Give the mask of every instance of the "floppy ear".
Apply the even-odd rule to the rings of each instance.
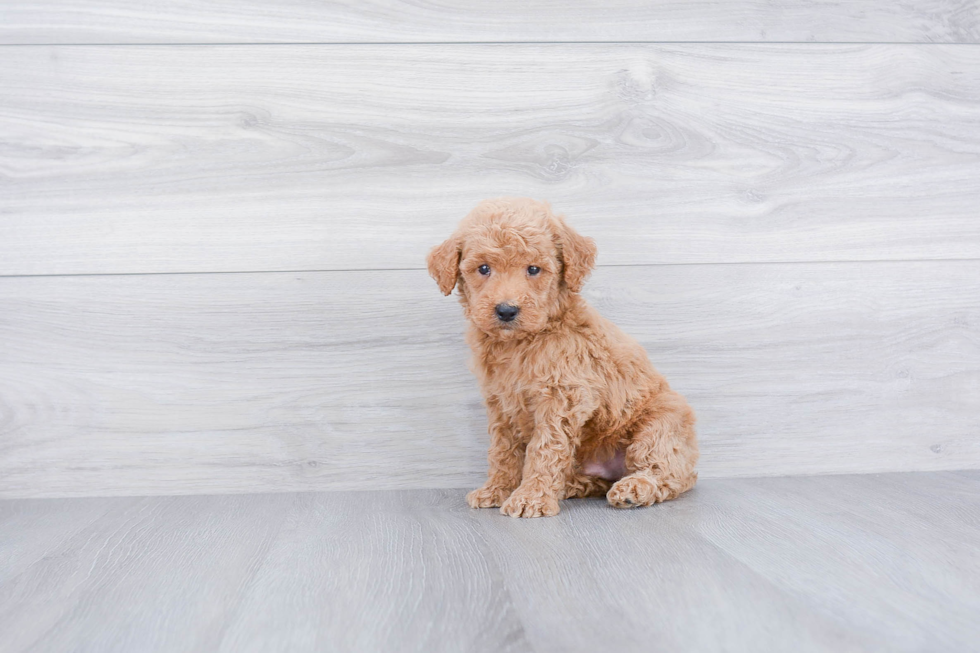
[[[444,295],[449,295],[455,287],[459,270],[459,265],[461,253],[459,245],[459,240],[455,235],[431,250],[427,257],[427,265],[430,276],[435,279],[440,289]]]
[[[596,245],[593,239],[581,235],[565,223],[563,218],[557,216],[558,228],[558,242],[563,263],[563,278],[566,285],[571,292],[579,292],[588,276],[594,268],[597,251]]]

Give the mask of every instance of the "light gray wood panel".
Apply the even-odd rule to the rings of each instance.
[[[493,525],[493,552],[507,582],[534,588],[531,592],[511,592],[520,613],[540,615],[527,623],[527,635],[537,651],[577,650],[594,633],[602,635],[605,650],[650,650],[652,640],[658,650],[730,651],[735,650],[876,651],[963,650],[980,630],[973,616],[980,605],[980,567],[976,547],[980,530],[976,472],[964,479],[944,474],[807,477],[702,481],[692,494],[648,512],[636,511],[621,519],[601,502],[563,502],[564,517],[527,523],[503,519]],[[588,606],[569,619],[568,610],[584,596]],[[950,607],[960,596],[966,604]]]
[[[887,475],[840,477],[831,482],[815,478],[801,478],[790,484],[762,478],[731,485],[731,492],[717,498],[700,524],[699,532],[739,562],[793,596],[805,595],[834,621],[850,623],[865,632],[875,631],[876,642],[894,641],[882,650],[966,650],[960,635],[980,630],[974,615],[980,613],[980,576],[970,570],[980,571],[980,496],[977,492],[977,475],[966,481],[951,477],[941,485],[925,488],[923,498],[909,501],[908,493],[922,487],[917,476]],[[807,541],[807,556],[787,552],[784,542]],[[947,613],[949,597],[962,597],[962,608]],[[853,601],[857,596],[874,597],[874,601]],[[787,565],[795,566],[795,574],[786,574]],[[737,513],[742,517],[733,523],[729,515]],[[840,568],[851,570],[846,576],[839,575]],[[916,605],[913,609],[908,598],[915,596]],[[894,565],[901,558],[911,564]]]
[[[485,472],[486,424],[476,385],[467,369],[461,309],[421,271],[8,278],[0,280],[0,493],[5,497],[448,487],[477,485]],[[602,267],[585,290],[589,301],[645,345],[653,361],[699,413],[702,477],[980,468],[980,261],[938,262]]]
[[[421,268],[424,256],[480,198],[523,194],[549,200],[584,232],[598,238],[601,264],[969,258],[980,258],[980,49],[971,46],[715,45],[556,45],[372,46],[17,47],[5,49],[0,71],[0,216],[0,275],[24,274]]]
[[[585,642],[606,651],[736,651],[761,650],[782,651],[793,650],[818,651],[869,650],[873,640],[868,632],[850,628],[817,611],[804,597],[774,585],[697,533],[701,513],[712,509],[713,495],[729,485],[708,480],[678,502],[664,504],[651,511],[617,514],[599,498],[584,503],[564,501],[559,519],[528,522],[499,518],[492,523],[492,550],[508,584],[534,589],[511,593],[519,615],[533,615],[524,626],[535,651],[554,652],[584,650]],[[737,509],[721,520],[723,526],[735,527],[741,524]],[[795,547],[787,547],[787,555],[802,553]]]
[[[105,516],[82,530],[58,540],[45,533],[43,539],[23,524],[21,537],[30,540],[44,556],[19,573],[3,573],[0,613],[4,635],[0,651],[38,650],[34,643],[41,638],[40,651],[99,651],[114,650],[169,651],[182,650],[188,642],[198,650],[215,650],[227,611],[234,606],[239,594],[248,586],[250,572],[260,566],[284,522],[288,501],[277,495],[247,496],[236,501],[216,499],[160,500],[119,499],[108,503]],[[22,504],[21,511],[42,508],[41,518],[48,516],[43,504]],[[86,511],[99,504],[90,501],[77,504]],[[200,503],[210,509],[195,509]]]
[[[703,41],[948,42],[973,43],[980,41],[980,10],[974,0],[921,0],[911,3],[853,0],[846,2],[783,0],[774,3],[760,0],[710,1],[635,0],[542,2],[499,1],[490,4],[476,1],[426,3],[384,0],[328,2],[281,1],[273,5],[256,0],[191,3],[169,0],[136,5],[122,0],[93,0],[82,4],[61,0],[5,0],[0,7],[0,43],[193,43],[264,42],[585,41]]]
[[[530,650],[523,627],[524,616],[515,611],[510,594],[492,560],[489,543],[478,522],[471,519],[458,491],[417,494],[406,492],[338,494],[338,500],[313,493],[296,497],[275,545],[264,564],[254,574],[234,616],[228,621],[218,652],[290,650],[347,651],[484,651],[488,653]],[[287,597],[287,609],[269,611],[269,596]]]
[[[877,651],[970,651],[980,635],[976,614],[980,607],[980,473],[939,473],[707,480],[678,500],[646,509],[619,512],[599,500],[567,500],[559,517],[516,521],[491,510],[466,509],[462,491],[357,492],[161,498],[21,500],[0,503],[0,647],[5,653],[70,651],[464,651]],[[17,539],[36,551],[25,566],[9,547],[9,515],[16,515]]]

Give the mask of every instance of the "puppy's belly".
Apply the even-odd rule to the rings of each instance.
[[[610,481],[617,481],[626,475],[627,471],[625,465],[625,450],[619,449],[611,458],[600,460],[588,460],[583,463],[582,469],[586,475],[598,477]]]

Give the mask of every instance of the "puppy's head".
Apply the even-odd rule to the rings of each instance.
[[[449,295],[457,285],[466,316],[482,331],[491,337],[503,339],[519,338],[538,332],[559,315],[569,293],[578,293],[595,264],[596,248],[592,239],[583,237],[569,227],[561,217],[553,214],[548,204],[528,199],[509,199],[485,200],[466,216],[452,236],[429,253],[428,270],[444,294]]]

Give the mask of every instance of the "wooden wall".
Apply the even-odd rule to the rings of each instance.
[[[599,243],[599,268],[584,293],[645,345],[655,363],[699,412],[703,477],[980,468],[980,6],[975,2],[786,2],[428,3],[153,3],[9,0],[0,4],[0,497],[19,497],[469,486],[485,470],[485,420],[467,364],[458,305],[440,295],[424,270],[424,256],[480,198],[522,194],[546,200]]]

